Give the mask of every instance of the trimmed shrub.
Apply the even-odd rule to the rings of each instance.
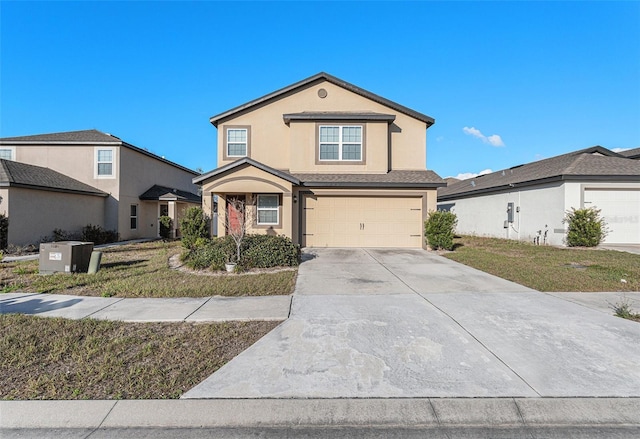
[[[246,270],[254,268],[268,268],[280,266],[298,266],[299,260],[300,248],[288,238],[284,236],[258,235],[247,235],[242,242],[242,255],[238,265],[239,270]],[[201,246],[194,245],[184,259],[189,267],[197,269],[210,268],[214,270],[222,270],[227,262],[234,260],[236,253],[236,244],[230,235],[213,239]]]
[[[160,232],[159,230],[160,236],[161,238],[165,239],[169,239],[171,234],[171,230],[173,225],[173,221],[171,217],[163,215],[159,218]]]
[[[434,250],[440,249],[451,250],[453,249],[453,245],[454,231],[457,224],[457,217],[454,213],[446,211],[432,211],[428,213],[428,218],[425,222],[425,235],[427,244]]]
[[[599,245],[605,237],[607,233],[605,220],[600,217],[601,211],[592,207],[590,208],[577,209],[573,208],[567,212],[563,221],[568,225],[566,240],[567,245],[571,247],[575,246],[592,247]]]
[[[300,251],[299,246],[295,245],[287,236],[256,235],[248,235],[245,241],[247,247],[242,254],[241,260],[239,266],[242,269],[259,268],[267,268],[281,266],[297,266],[299,263],[299,257]]]
[[[209,230],[208,219],[201,207],[191,207],[186,210],[184,215],[180,221],[180,229],[182,237],[182,246],[190,250],[194,246],[198,238],[209,238]]]
[[[81,241],[92,242],[97,245],[110,243],[119,241],[119,237],[118,233],[114,230],[104,230],[101,226],[88,224],[87,226],[83,227],[81,235]]]
[[[4,214],[0,214],[0,249],[6,249],[8,245],[8,231],[9,221],[8,217]]]

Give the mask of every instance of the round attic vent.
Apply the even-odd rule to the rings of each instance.
[[[318,90],[318,96],[321,98],[325,98],[328,94],[326,90],[327,89],[322,88]]]

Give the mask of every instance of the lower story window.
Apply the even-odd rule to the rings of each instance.
[[[257,200],[257,225],[272,225],[279,224],[279,195],[258,195]]]
[[[133,203],[130,207],[130,228],[133,230],[137,229],[138,221],[138,205],[134,204]]]

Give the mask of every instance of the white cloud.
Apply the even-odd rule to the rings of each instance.
[[[485,143],[487,143],[495,147],[501,147],[505,146],[504,142],[498,134],[494,134],[488,137],[482,134],[482,132],[474,127],[469,127],[464,126],[463,131],[465,134],[473,136],[480,139]]]
[[[436,139],[437,142],[440,142],[444,140],[446,138],[443,136],[438,136]]]
[[[461,173],[454,177],[460,180],[464,180],[473,178],[478,176],[483,175],[489,174],[493,172],[491,169],[487,169],[483,170],[478,173]]]
[[[617,153],[631,149],[633,148],[614,148],[610,150]]]

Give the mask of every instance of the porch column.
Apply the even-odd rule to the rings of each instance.
[[[176,233],[178,225],[177,222],[178,220],[177,215],[176,202],[174,201],[168,201],[168,215],[172,220],[172,229],[170,232],[170,238],[175,238],[177,237],[177,233]]]

